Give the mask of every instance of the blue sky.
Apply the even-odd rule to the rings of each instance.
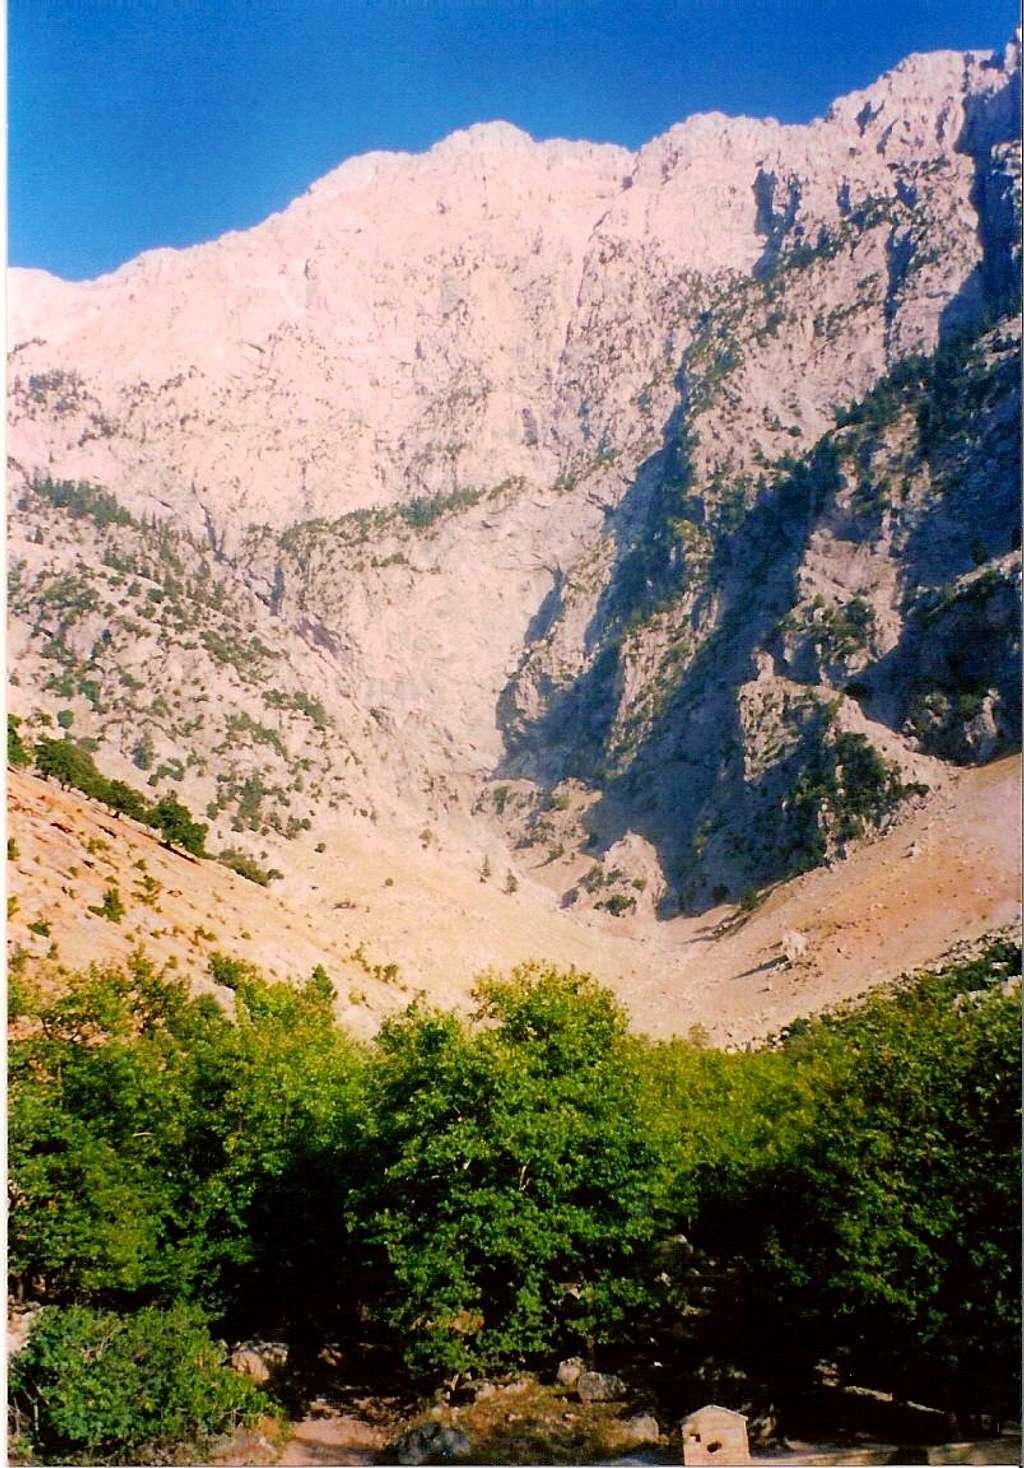
[[[153,246],[190,244],[257,223],[347,156],[374,148],[423,149],[455,128],[500,116],[538,137],[568,136],[638,145],[692,112],[714,109],[800,121],[819,115],[833,97],[867,83],[911,50],[1002,48],[1018,18],[1013,0],[430,0],[9,0],[9,256],[12,264],[42,267],[70,279],[94,276]]]

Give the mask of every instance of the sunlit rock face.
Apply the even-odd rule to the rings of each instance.
[[[347,161],[262,226],[184,251],[151,251],[99,280],[73,285],[32,270],[11,272],[9,329],[14,649],[23,667],[16,703],[53,702],[54,646],[85,733],[127,762],[148,719],[154,742],[195,755],[180,780],[197,798],[219,803],[226,761],[237,775],[215,819],[230,822],[243,778],[259,770],[290,790],[313,747],[332,800],[415,826],[424,817],[481,824],[508,840],[563,848],[547,877],[568,903],[662,915],[827,858],[919,797],[895,791],[940,783],[949,762],[988,757],[1016,737],[1012,600],[1017,416],[1013,323],[1020,219],[1019,46],[1001,54],[916,55],[806,127],[711,114],[687,119],[641,149],[533,139],[500,121],[457,132],[422,155],[376,153]],[[144,578],[161,579],[154,516],[178,536],[182,576],[223,580],[242,652],[224,655],[223,610],[190,593],[194,628],[138,618],[126,546]],[[68,516],[24,487],[43,476],[104,486],[134,518],[130,527]],[[100,580],[55,639],[49,587],[71,574]],[[864,745],[878,754],[864,813],[843,820],[846,774]],[[238,709],[261,727],[267,692],[284,690],[293,717],[273,740],[239,736]],[[963,393],[898,369],[942,347]],[[855,422],[842,414],[896,370],[892,401]],[[303,715],[299,695],[322,705],[331,734]],[[122,673],[147,680],[147,699],[135,698]],[[292,814],[316,799],[306,780]],[[268,653],[245,661],[253,637]]]

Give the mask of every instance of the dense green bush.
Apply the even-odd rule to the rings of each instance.
[[[300,986],[266,982],[250,964],[216,953],[210,973],[233,990],[233,1017],[136,956],[130,965],[72,977],[64,994],[42,996],[22,977],[10,996],[20,1023],[10,1044],[10,1268],[17,1293],[54,1305],[137,1311],[186,1303],[210,1311],[229,1339],[257,1333],[309,1342],[375,1336],[425,1378],[543,1363],[562,1351],[653,1350],[691,1373],[712,1356],[745,1371],[775,1397],[812,1382],[817,1361],[833,1361],[841,1378],[972,1413],[1013,1404],[1019,1327],[1019,994],[1004,982],[1019,969],[1019,951],[1005,944],[942,975],[922,975],[842,1013],[799,1023],[757,1052],[724,1054],[695,1039],[658,1043],[632,1036],[614,999],[586,976],[533,966],[481,983],[471,1021],[415,1005],[387,1022],[372,1047],[356,1044],[333,1021],[333,983],[322,969]],[[115,1453],[100,1405],[81,1450]]]
[[[748,1257],[760,1273],[758,1287],[771,1297],[777,1325],[789,1315],[807,1350],[841,1351],[847,1379],[954,1407],[967,1419],[986,1402],[1010,1412],[1017,1400],[1020,1332],[1019,1261],[1020,1000],[995,986],[1019,965],[1019,953],[1004,945],[985,964],[966,966],[957,977],[927,977],[893,995],[877,995],[848,1013],[807,1025],[786,1047],[786,1055],[812,1060],[816,1078],[813,1124],[804,1131],[795,1162],[764,1177],[771,1190],[762,1244]]]
[[[622,1012],[608,993],[581,975],[524,967],[507,982],[488,981],[479,988],[481,1029],[417,1006],[384,1026],[369,1079],[367,1137],[374,1168],[350,1204],[353,1231],[383,1252],[387,1284],[374,1311],[402,1338],[409,1367],[434,1373],[493,1367],[576,1344],[614,1338],[629,1311],[644,1299],[643,1260],[659,1224],[654,1192],[657,1172]]]
[[[89,796],[96,797],[102,788],[104,781],[91,755],[84,751],[69,738],[55,739],[44,737],[37,742],[35,750],[35,767],[43,777],[56,779],[63,788],[72,787]]]
[[[46,1463],[98,1462],[117,1463],[157,1461],[155,1455],[186,1442],[197,1442],[242,1422],[251,1422],[271,1407],[263,1393],[224,1364],[224,1349],[212,1340],[202,1313],[182,1304],[165,1309],[147,1308],[126,1316],[81,1306],[45,1308],[34,1322],[28,1344],[11,1363],[9,1393],[15,1421],[32,1446],[37,1460]]]
[[[166,845],[180,847],[190,854],[199,857],[206,856],[205,839],[208,829],[207,825],[195,821],[186,806],[170,796],[164,796],[153,808],[148,818],[150,824],[159,829]]]
[[[255,1288],[274,1301],[307,1265],[332,1277],[324,1250],[314,1259],[303,1258],[304,1203],[316,1176],[326,1217],[309,1223],[336,1238],[341,1205],[335,1184],[339,1155],[345,1152],[363,1053],[333,1023],[329,998],[318,975],[300,987],[264,984],[250,970],[238,976],[234,1023],[208,998],[190,999],[181,983],[137,956],[127,969],[94,969],[73,979],[64,995],[46,1001],[22,991],[20,1011],[33,1022],[28,1036],[12,1041],[9,1070],[9,1151],[13,1186],[9,1230],[9,1268],[17,1287],[51,1301],[83,1303],[191,1300],[224,1310]],[[270,1235],[282,1246],[275,1259]]]

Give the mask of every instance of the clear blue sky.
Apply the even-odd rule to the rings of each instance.
[[[636,146],[692,112],[712,109],[802,121],[820,114],[834,96],[863,85],[912,50],[1002,48],[1018,18],[1016,0],[9,0],[9,252],[11,264],[39,266],[69,278],[92,277],[153,246],[189,244],[253,224],[285,204],[344,158],[374,148],[423,149],[455,128],[482,120],[505,118],[538,137],[584,137]]]

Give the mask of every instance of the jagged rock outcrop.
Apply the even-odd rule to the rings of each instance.
[[[377,154],[349,161],[259,228],[187,250],[150,252],[100,280],[76,284],[15,270],[10,295],[14,706],[67,708],[118,767],[179,785],[228,833],[299,835],[317,810],[532,849],[564,901],[638,915],[700,906],[837,854],[941,782],[947,762],[986,759],[1018,738],[1015,588],[1019,330],[1014,330],[1020,212],[1019,45],[1002,54],[915,56],[806,127],[710,115],[688,119],[640,150],[531,139],[504,123],[468,128],[421,155]],[[83,481],[115,496],[75,500],[61,483]]]

